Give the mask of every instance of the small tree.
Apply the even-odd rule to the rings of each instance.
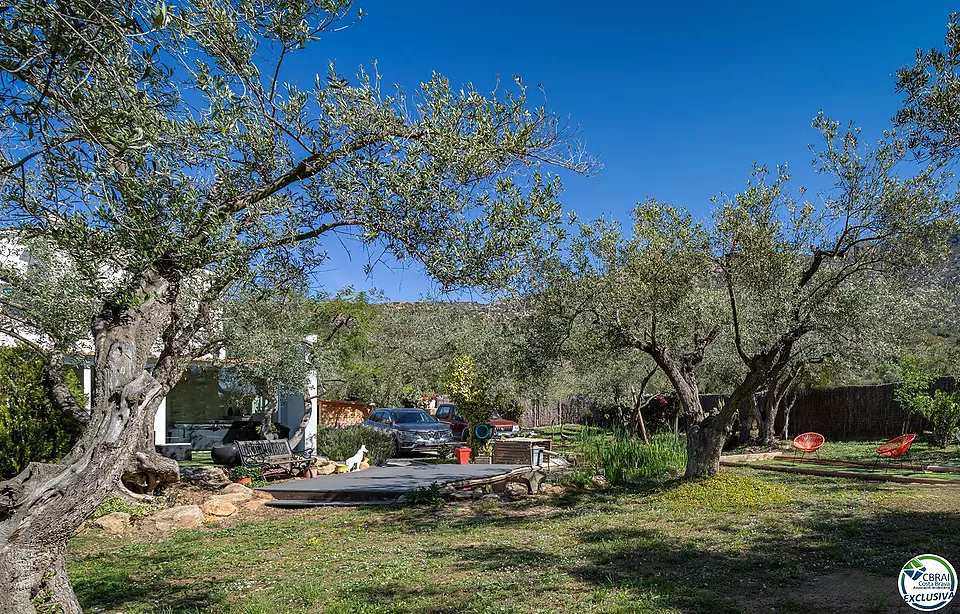
[[[494,407],[489,395],[486,383],[479,373],[471,356],[467,355],[460,355],[451,362],[444,377],[443,389],[453,402],[458,413],[463,417],[467,424],[467,434],[466,441],[471,450],[471,458],[475,457],[479,451],[486,443],[479,440],[475,437],[475,427],[490,420]]]
[[[263,406],[260,433],[264,439],[274,438],[273,422],[277,409],[277,396],[279,392],[297,391],[309,398],[307,381],[311,366],[312,345],[306,342],[313,328],[315,303],[302,292],[289,291],[269,298],[261,296],[246,296],[226,301],[224,307],[224,333],[228,364],[238,383],[251,386],[260,398]]]
[[[933,380],[912,358],[907,358],[901,364],[901,375],[902,381],[895,390],[894,398],[903,408],[923,418],[930,424],[933,437],[940,448],[945,448],[957,435],[957,431],[960,426],[960,394],[937,390],[930,394],[930,387]]]

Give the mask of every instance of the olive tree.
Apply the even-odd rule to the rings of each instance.
[[[891,134],[872,147],[862,145],[858,128],[844,129],[821,114],[813,123],[823,137],[824,147],[815,150],[815,169],[832,182],[832,189],[808,200],[803,190],[792,191],[784,168],[771,181],[760,168],[748,189],[723,203],[715,213],[714,254],[728,294],[732,337],[736,353],[745,368],[744,378],[733,388],[721,422],[732,419],[732,412],[764,386],[772,385],[775,398],[804,362],[818,361],[827,357],[871,353],[895,336],[911,313],[905,271],[923,267],[946,254],[945,240],[954,220],[955,199],[949,190],[948,177],[931,165],[903,175],[899,170],[908,152],[903,141]],[[772,444],[773,424],[766,424],[765,441]]]
[[[560,261],[560,253],[555,253],[540,261],[528,277],[524,295],[516,300],[513,310],[517,315],[509,320],[513,342],[513,372],[518,385],[537,399],[565,396],[585,395],[606,420],[625,431],[648,438],[643,409],[651,403],[660,402],[654,398],[669,385],[656,365],[645,355],[613,345],[596,327],[596,300],[599,287],[595,279],[579,278]]]
[[[593,316],[595,324],[614,347],[631,348],[648,356],[663,373],[677,395],[685,421],[687,456],[686,477],[693,477],[715,472],[725,438],[717,435],[730,427],[719,422],[726,419],[717,408],[707,408],[701,403],[698,373],[708,349],[720,336],[727,322],[722,286],[709,250],[709,234],[703,224],[678,207],[651,200],[634,207],[632,233],[625,235],[619,225],[599,223],[586,227],[579,240],[584,246],[573,253],[579,253],[578,276],[595,285]]]
[[[945,253],[945,238],[955,222],[955,199],[945,174],[935,165],[900,174],[908,151],[903,141],[890,133],[873,148],[861,144],[858,128],[840,129],[839,124],[820,115],[815,122],[825,145],[816,151],[816,169],[832,183],[832,188],[809,200],[803,190],[792,190],[784,168],[773,179],[759,167],[745,192],[720,200],[710,226],[680,208],[650,200],[634,208],[632,233],[626,235],[618,224],[598,223],[586,226],[569,251],[568,275],[579,284],[594,326],[609,339],[612,347],[632,348],[650,356],[668,378],[680,401],[686,421],[687,478],[712,474],[719,470],[719,457],[739,410],[764,389],[775,403],[764,420],[763,439],[772,440],[775,409],[802,367],[835,356],[869,353],[889,339],[909,316],[905,271],[924,267]],[[717,344],[729,344],[740,367],[724,405],[706,410],[700,402],[700,374],[707,353]]]
[[[145,442],[159,404],[194,357],[206,355],[220,343],[217,316],[223,297],[239,296],[281,279],[295,279],[325,260],[324,243],[342,232],[420,265],[444,287],[505,284],[523,264],[523,254],[558,218],[558,180],[539,171],[545,163],[586,171],[590,165],[570,139],[565,124],[544,109],[529,104],[521,81],[487,96],[471,86],[457,88],[438,75],[412,93],[384,91],[376,70],[348,79],[332,67],[326,75],[299,80],[287,61],[306,47],[333,42],[332,32],[353,20],[348,0],[227,1],[186,0],[175,4],[26,0],[4,8],[0,33],[0,203],[0,223],[9,257],[0,268],[2,332],[47,354],[52,393],[63,410],[87,426],[60,464],[33,463],[18,476],[0,484],[0,612],[32,613],[39,595],[67,614],[81,611],[64,569],[66,541],[116,484],[126,460]],[[89,411],[71,397],[62,372],[63,356],[85,346],[93,350],[93,387]]]
[[[260,432],[263,438],[273,438],[273,420],[276,414],[278,390],[302,392],[309,401],[307,380],[312,369],[314,344],[309,342],[314,328],[315,304],[305,293],[293,290],[266,297],[259,293],[241,297],[223,303],[221,324],[224,338],[225,361],[236,383],[252,388],[261,399],[263,409]]]

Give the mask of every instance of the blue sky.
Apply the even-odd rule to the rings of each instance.
[[[813,184],[808,146],[817,140],[810,121],[821,108],[834,119],[856,121],[872,141],[880,136],[899,104],[892,72],[913,59],[917,48],[940,45],[951,7],[941,2],[806,2],[792,5],[771,3],[587,3],[530,1],[447,2],[368,0],[357,2],[366,15],[353,27],[325,38],[298,59],[296,77],[307,85],[333,59],[341,73],[352,74],[375,59],[385,83],[397,83],[410,91],[436,71],[449,77],[454,84],[473,82],[480,90],[492,90],[496,76],[521,75],[528,84],[543,83],[548,108],[578,124],[587,149],[605,165],[595,177],[564,176],[564,207],[587,219],[606,214],[625,221],[632,204],[650,197],[681,204],[698,215],[708,216],[711,196],[743,188],[754,161],[772,166],[788,162],[797,183]],[[332,260],[319,279],[330,290],[349,284],[359,289],[378,287],[392,300],[414,300],[431,291],[431,285],[415,267],[400,269],[378,264],[369,278],[362,271],[368,257],[355,247],[348,256],[340,246],[332,246]]]

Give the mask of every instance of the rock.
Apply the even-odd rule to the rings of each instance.
[[[202,510],[205,515],[220,517],[227,517],[237,513],[238,509],[234,503],[222,496],[214,496],[204,503]]]
[[[254,498],[264,500],[273,500],[274,496],[268,492],[264,491],[256,490],[258,491],[254,491]]]
[[[515,482],[508,482],[505,487],[505,494],[512,498],[522,498],[528,496],[528,487],[523,484]]]
[[[480,497],[480,501],[489,501],[500,502],[501,500],[500,496],[494,493],[485,494]]]
[[[131,515],[123,512],[114,512],[105,515],[92,521],[92,524],[106,533],[114,535],[118,535],[123,533],[130,528],[131,522]]]
[[[370,468],[370,467],[369,463],[365,462],[359,462],[357,470],[365,470]]]
[[[550,494],[554,487],[552,484],[548,483],[544,483],[539,487],[539,492],[547,494]]]
[[[253,498],[253,492],[248,489],[249,493],[234,493],[215,495],[208,500],[213,500],[213,499],[225,501],[238,505],[247,502]]]
[[[158,489],[162,489],[181,480],[179,464],[174,460],[160,455],[152,451],[140,451],[131,456],[124,468],[121,479],[123,485],[132,492],[138,494],[155,494]]]
[[[256,498],[242,505],[240,509],[250,512],[254,512],[263,508],[266,503],[266,500]]]
[[[235,483],[231,483],[224,487],[221,491],[222,494],[245,494],[253,497],[254,492],[253,490],[243,485]]]
[[[604,476],[600,475],[594,475],[590,480],[594,486],[602,488],[608,486],[608,482]]]
[[[332,474],[336,472],[337,467],[336,463],[330,463],[316,467],[318,476],[323,476]]]
[[[185,505],[168,508],[150,516],[144,519],[144,528],[160,532],[164,532],[179,529],[200,527],[205,519],[202,509],[197,505]]]
[[[446,498],[453,501],[460,500],[470,500],[474,498],[473,492],[467,491],[461,491],[455,490],[446,494]]]
[[[180,470],[180,480],[206,489],[218,489],[231,483],[223,469],[216,467],[182,467]]]

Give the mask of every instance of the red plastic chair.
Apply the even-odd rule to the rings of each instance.
[[[807,453],[815,453],[819,457],[818,451],[825,441],[825,439],[821,434],[813,432],[807,432],[799,435],[792,441],[795,449],[794,454],[795,459],[798,451],[801,456],[801,460]]]
[[[889,441],[879,446],[876,451],[877,455],[874,466],[875,468],[879,462],[885,458],[890,462],[894,460],[898,460],[902,469],[904,459],[917,435],[915,434],[904,434]]]

